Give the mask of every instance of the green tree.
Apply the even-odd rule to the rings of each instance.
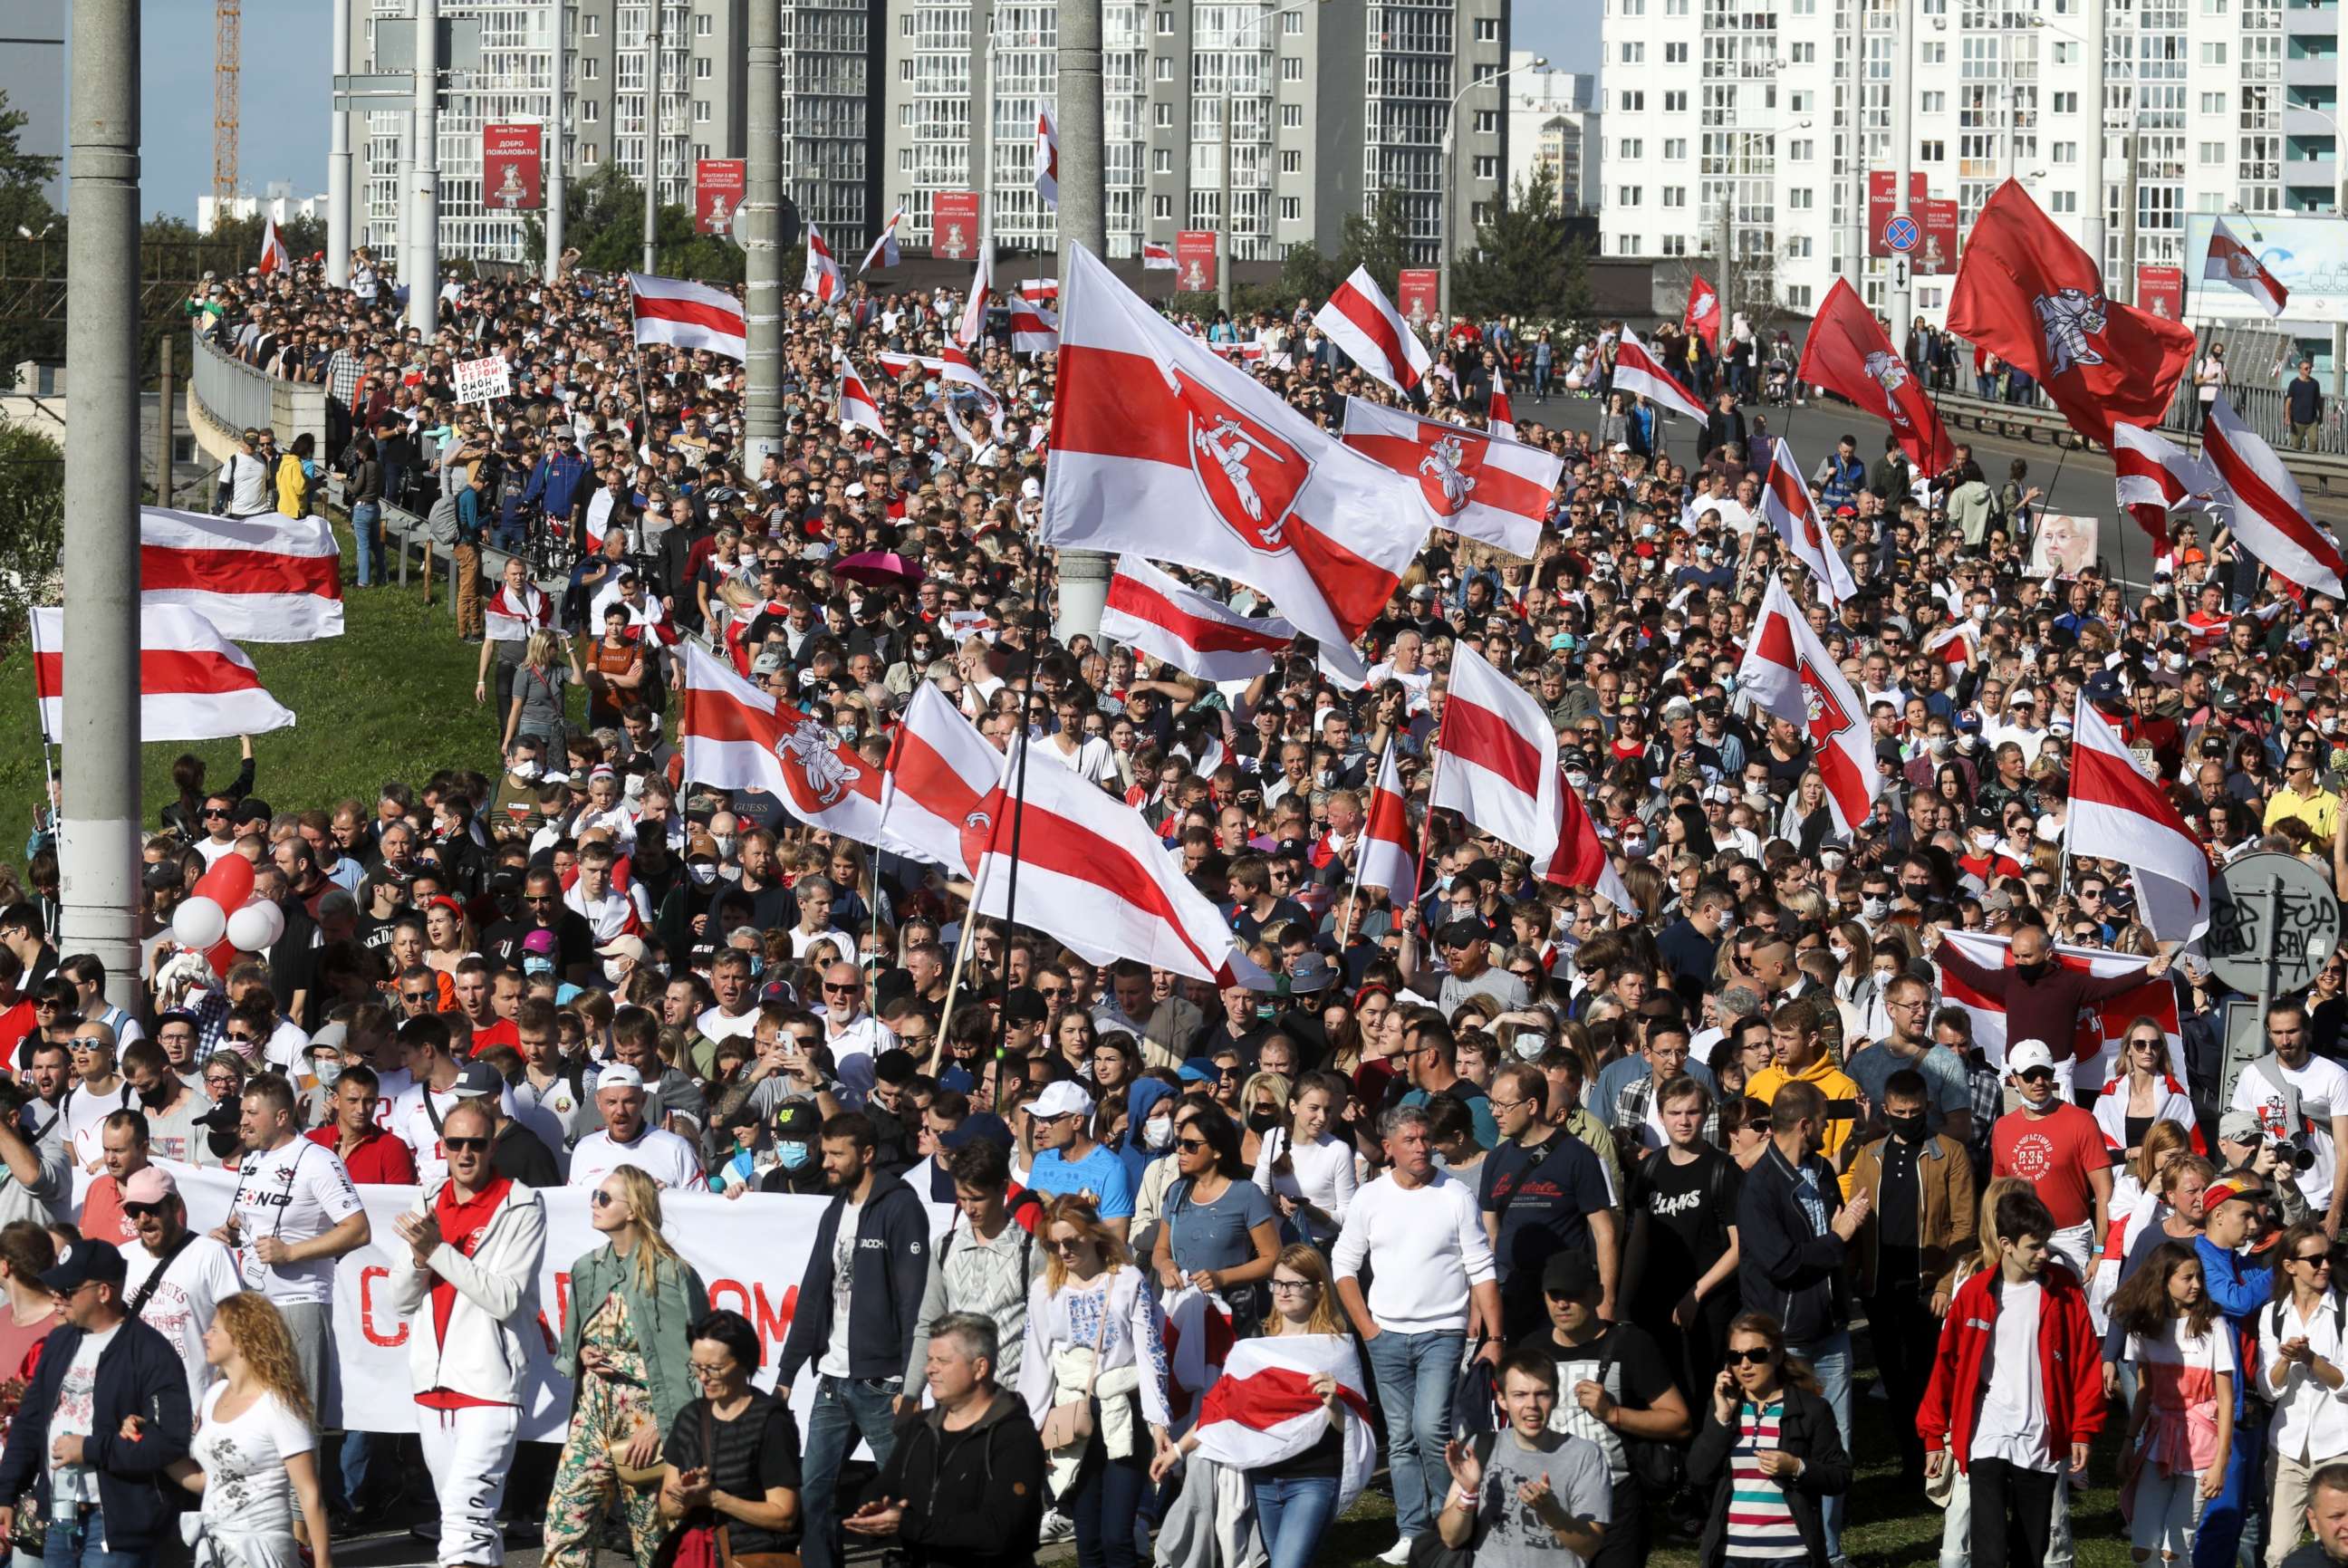
[[[1529,188],[1520,181],[1478,232],[1473,253],[1455,258],[1453,269],[1453,310],[1476,320],[1514,315],[1580,325],[1591,312],[1586,247],[1575,233],[1576,221],[1560,206],[1553,174],[1545,164],[1538,169]]]
[[[58,215],[41,188],[58,173],[60,160],[24,152],[19,133],[30,119],[26,114],[8,109],[5,92],[0,92],[0,234],[12,239],[20,238],[20,229],[37,238]]]
[[[643,261],[643,187],[614,163],[605,163],[586,178],[566,184],[565,243],[579,252],[578,265],[595,272],[639,271]],[[725,236],[695,233],[693,212],[685,207],[664,203],[655,214],[655,253],[662,273],[714,282],[741,283],[745,274],[744,253]],[[525,222],[525,255],[539,262],[545,256],[545,233],[540,220],[533,215]]]
[[[1390,300],[1397,296],[1399,271],[1409,263],[1411,251],[1405,193],[1399,186],[1385,186],[1378,191],[1368,215],[1348,214],[1343,223],[1343,242],[1337,262],[1329,275],[1329,282],[1350,275],[1358,267],[1366,265],[1375,280]]]
[[[24,427],[0,424],[0,558],[11,562],[10,571],[0,574],[0,641],[12,642],[25,634],[29,608],[36,603],[55,603],[63,530],[63,449],[42,433]]]

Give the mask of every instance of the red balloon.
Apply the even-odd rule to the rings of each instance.
[[[223,980],[232,967],[246,955],[224,938],[206,951],[205,956],[216,974]],[[242,861],[242,856],[232,854],[223,858]]]
[[[225,912],[233,912],[245,905],[253,891],[255,866],[241,853],[232,851],[219,857],[191,891],[195,894],[213,898]]]

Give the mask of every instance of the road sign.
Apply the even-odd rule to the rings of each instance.
[[[2271,996],[2296,992],[2311,985],[2341,940],[2342,907],[2328,876],[2294,855],[2260,851],[2232,861],[2212,885],[2211,923],[2203,944],[2213,971],[2229,985],[2246,993]]]
[[[1886,245],[1895,253],[1904,253],[1913,251],[1921,241],[1921,232],[1917,222],[1906,212],[1894,214],[1885,225],[1883,232]]]
[[[1890,258],[1890,286],[1896,290],[1909,288],[1910,282],[1911,264],[1908,254],[1896,253]]]

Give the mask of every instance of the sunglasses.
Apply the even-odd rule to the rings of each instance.
[[[125,1202],[121,1205],[123,1213],[134,1221],[152,1215],[161,1215],[164,1212],[163,1205],[156,1204]]]
[[[2022,1081],[2027,1084],[2042,1084],[2054,1082],[2054,1075],[2051,1069],[2040,1068],[2028,1070],[2019,1075]]]
[[[591,1193],[591,1205],[598,1209],[605,1208],[618,1202],[611,1193],[598,1188]]]
[[[2291,1261],[2317,1269],[2329,1269],[2332,1265],[2332,1259],[2329,1253],[2311,1255],[2302,1254],[2294,1256]]]
[[[1732,1348],[1725,1352],[1725,1362],[1733,1365],[1739,1364],[1752,1366],[1767,1365],[1773,1358],[1775,1352],[1767,1348],[1738,1350]]]
[[[259,1044],[258,1037],[249,1033],[228,1032],[223,1035],[225,1039],[231,1042],[242,1044]],[[79,1045],[90,1043],[77,1038],[73,1043]]]
[[[491,1142],[489,1139],[479,1137],[465,1138],[458,1137],[444,1137],[442,1142],[445,1149],[450,1152],[479,1153],[489,1150]]]

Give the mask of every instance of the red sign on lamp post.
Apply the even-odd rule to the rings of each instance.
[[[696,232],[705,234],[726,232],[744,197],[747,166],[743,159],[704,159],[695,160],[694,209]]]
[[[957,261],[972,261],[977,255],[979,198],[975,191],[941,191],[932,195],[931,254],[932,258]]]
[[[1218,282],[1215,232],[1204,230],[1181,230],[1177,232],[1175,245],[1179,289],[1183,292],[1200,293],[1217,289]]]

